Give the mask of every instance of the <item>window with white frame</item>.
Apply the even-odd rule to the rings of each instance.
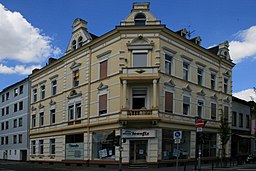
[[[55,109],[51,109],[50,112],[50,124],[54,124],[56,122],[55,119],[56,119],[55,116],[56,116],[55,113]]]
[[[216,120],[217,107],[216,103],[211,103],[211,119]]]
[[[33,140],[31,142],[31,154],[36,154],[36,142],[37,141]]]
[[[39,154],[44,154],[44,140],[39,140]]]
[[[36,127],[36,114],[33,114],[32,117],[31,121],[32,123],[31,124],[32,128]]]
[[[37,100],[37,88],[33,88],[32,92],[33,102],[36,102]]]
[[[75,103],[69,104],[68,111],[69,117],[69,121],[76,120],[76,119],[80,119],[81,117],[81,102],[79,102]]]
[[[6,115],[10,114],[9,113],[9,106],[7,106],[5,110]]]
[[[13,128],[17,128],[17,119],[14,119],[13,122]]]
[[[169,75],[173,74],[172,73],[172,57],[173,59],[172,55],[168,54],[170,53],[165,53],[165,73]]]
[[[183,96],[183,114],[185,115],[189,115],[190,111],[190,97],[186,96]]]
[[[44,99],[45,97],[45,84],[44,84],[40,86],[41,92],[41,99]]]
[[[211,73],[211,89],[214,90],[216,89],[216,73]]]
[[[201,85],[202,87],[203,83],[203,77],[204,69],[202,67],[198,67],[197,72],[197,77],[198,85]]]
[[[23,101],[20,101],[19,104],[19,110],[23,110]]]
[[[202,100],[198,100],[197,105],[197,114],[199,118],[202,118],[204,114],[204,101]]]
[[[17,142],[17,135],[13,135],[13,144],[16,144]]]
[[[18,137],[18,143],[22,143],[22,134],[19,134]]]
[[[51,82],[51,95],[53,96],[57,94],[57,79],[53,79]]]
[[[78,39],[78,47],[79,49],[82,45],[83,43],[82,40],[83,42],[83,37],[81,35]]]
[[[7,92],[6,95],[6,100],[9,100],[9,92]]]
[[[73,87],[79,86],[79,70],[77,69],[78,70],[74,70],[73,73]]]
[[[147,58],[148,52],[146,51],[133,51],[133,67],[146,67],[147,65],[147,64],[148,59],[147,61],[148,56]]]
[[[224,89],[224,93],[228,93],[228,78],[224,78],[224,85],[223,83]]]
[[[189,68],[190,64],[189,63],[184,61],[183,64],[183,80],[184,80],[188,81],[189,79]]]
[[[15,88],[14,91],[14,97],[18,96],[18,88]]]
[[[43,126],[44,124],[44,112],[40,112],[39,115],[39,126]]]
[[[49,153],[51,154],[55,154],[55,139],[50,139],[50,144]]]
[[[19,120],[19,125],[18,123],[19,127],[21,127],[23,126],[23,119],[21,118],[19,118],[18,122]]]

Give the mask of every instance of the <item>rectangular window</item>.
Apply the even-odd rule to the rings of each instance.
[[[39,140],[39,154],[44,154],[44,140]]]
[[[75,103],[77,104],[73,104],[69,105],[69,120],[73,120],[81,118],[81,103]]]
[[[13,135],[13,144],[16,144],[17,142],[17,135]]]
[[[243,114],[241,113],[239,113],[239,127],[242,128],[243,126]]]
[[[4,122],[2,122],[1,125],[1,130],[4,130]]]
[[[36,127],[36,115],[34,113],[32,116],[32,124],[31,122],[32,126],[31,124],[32,128]]]
[[[23,123],[22,122],[22,118],[19,118],[19,127],[22,127]]]
[[[15,103],[14,106],[14,112],[17,112],[18,110],[18,103]]]
[[[228,93],[228,78],[224,78],[224,93]]]
[[[183,80],[187,80],[188,82],[189,76],[189,63],[183,62]]]
[[[6,136],[5,139],[5,144],[8,145],[9,141],[8,140],[8,136]]]
[[[81,103],[77,103],[76,105],[75,103],[76,112],[75,116],[76,114],[76,119],[82,118],[81,117]]]
[[[9,106],[7,106],[6,109],[5,113],[6,111],[6,115],[10,114],[9,113]]]
[[[3,117],[5,113],[5,109],[3,107],[1,111],[2,111],[2,115]]]
[[[197,71],[198,86],[199,85],[203,85],[203,68],[198,68]]]
[[[5,95],[3,93],[2,98],[2,102],[6,101],[5,100]]]
[[[14,91],[14,97],[18,96],[18,88],[15,88]]]
[[[107,112],[107,94],[103,94],[105,95],[100,95],[99,98],[99,114],[106,114]]]
[[[55,154],[55,139],[50,139],[50,149],[49,153],[51,154]]]
[[[140,53],[138,52],[134,53],[133,54],[133,67],[146,67],[147,65],[147,53],[143,52]]]
[[[232,114],[232,126],[236,126],[237,124],[237,113],[233,111]]]
[[[18,137],[18,143],[22,143],[22,134],[19,134]]]
[[[9,100],[9,92],[7,92],[6,95],[6,100]]]
[[[44,124],[44,113],[42,112],[40,113],[39,114],[39,126],[43,126]]]
[[[73,70],[73,87],[79,86],[79,70],[75,70],[74,72]]]
[[[19,88],[19,94],[23,94],[23,86],[22,84]]]
[[[165,54],[165,73],[169,75],[171,75],[172,71],[172,56],[168,54]]]
[[[250,120],[249,115],[246,115],[246,128],[249,128],[250,124]]]
[[[211,73],[211,89],[214,90],[216,89],[216,74],[215,73]]]
[[[69,120],[74,120],[75,119],[74,112],[74,105],[72,105],[74,104],[70,105],[68,110],[69,114]]]
[[[50,123],[53,124],[55,123],[55,109],[51,109],[53,110],[50,110]]]
[[[183,97],[183,114],[185,115],[189,115],[190,109],[190,97],[184,96]]]
[[[211,103],[211,119],[216,120],[216,110],[217,108],[215,103]]]
[[[165,92],[165,112],[168,112],[173,113],[173,93],[169,92]]]
[[[14,119],[13,122],[13,128],[17,128],[17,119]]]
[[[31,152],[32,154],[36,154],[36,141],[34,140],[32,141],[31,142]]]
[[[19,104],[19,110],[23,110],[23,101],[20,101]]]
[[[106,60],[102,62],[100,62],[100,79],[104,79],[107,78],[107,73],[108,61]]]
[[[32,90],[33,96],[33,102],[36,102],[37,100],[37,88],[35,88]]]
[[[4,137],[1,137],[1,145],[4,145]]]
[[[41,88],[41,99],[44,99],[45,97],[45,85],[41,85],[40,90]]]
[[[56,80],[52,80],[51,84],[52,88],[51,90],[53,91],[51,91],[52,95],[52,96],[56,95],[57,91],[57,80],[55,79]]]
[[[204,114],[204,101],[202,100],[198,100],[197,109],[197,113],[199,118],[202,118]]]
[[[229,113],[229,107],[228,106],[224,106],[224,119],[228,121]]]
[[[7,130],[9,127],[9,122],[7,120],[5,123],[5,129]]]

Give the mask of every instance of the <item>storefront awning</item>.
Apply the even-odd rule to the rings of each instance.
[[[242,138],[244,138],[255,139],[255,137],[250,135],[249,135],[235,134],[238,136]]]

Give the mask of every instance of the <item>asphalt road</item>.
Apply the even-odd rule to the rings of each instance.
[[[76,166],[66,166],[61,164],[55,165],[44,164],[32,163],[23,162],[5,161],[1,161],[0,159],[0,171],[117,171],[120,169],[116,168],[107,168]],[[241,165],[233,167],[223,168],[214,168],[214,171],[256,171],[256,164],[248,164],[244,165]],[[160,168],[123,168],[122,171],[172,171],[176,171],[176,167],[164,167]],[[212,170],[211,166],[209,165],[203,165],[201,169],[201,171],[208,171]],[[186,171],[194,171],[194,166],[187,166]],[[185,171],[184,167],[180,167],[179,166],[178,171]]]

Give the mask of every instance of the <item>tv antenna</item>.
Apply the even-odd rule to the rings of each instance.
[[[191,36],[195,31],[195,30],[190,31],[192,30],[190,30],[191,26],[189,24],[187,28],[188,32],[187,35],[190,40]]]

